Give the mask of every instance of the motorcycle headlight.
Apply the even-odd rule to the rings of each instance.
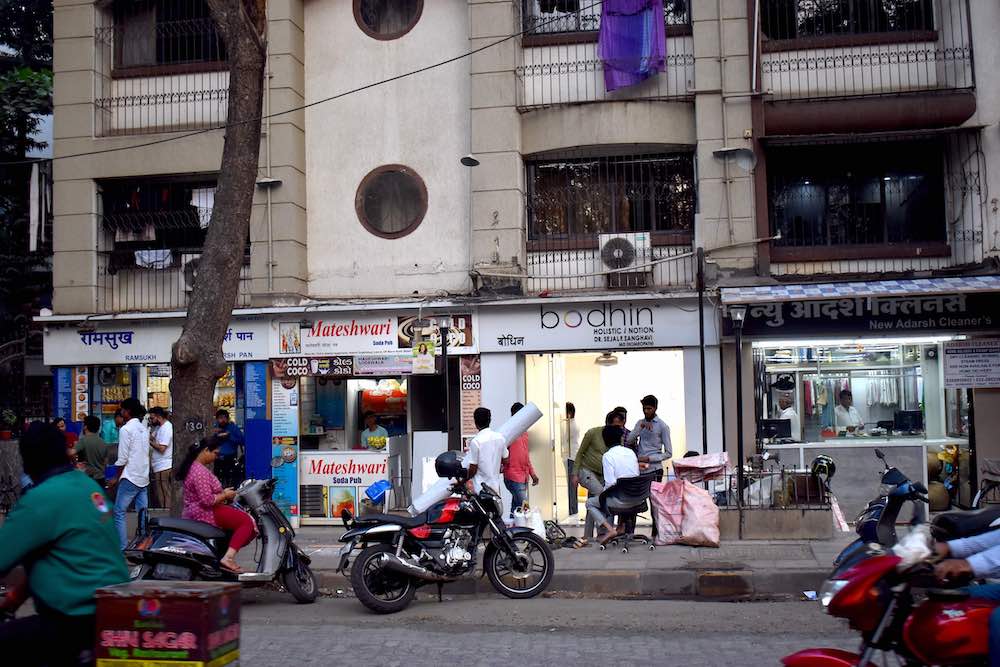
[[[878,496],[887,496],[891,495],[896,488],[896,485],[886,484],[881,484],[878,491]]]
[[[832,600],[849,582],[846,580],[826,580],[820,590],[819,600],[824,609],[828,607]]]

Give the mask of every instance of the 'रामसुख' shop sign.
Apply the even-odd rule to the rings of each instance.
[[[172,346],[181,334],[182,320],[175,323],[101,322],[92,330],[80,330],[74,327],[56,328],[50,325],[45,335],[44,362],[47,366],[110,365],[138,363],[170,363]],[[227,361],[254,360],[267,360],[269,325],[266,321],[252,320],[233,321],[224,336],[223,353]]]
[[[975,293],[895,296],[861,296],[822,300],[775,301],[751,304],[747,308],[743,329],[743,335],[759,337],[785,337],[798,334],[890,334],[941,331],[989,330],[1000,327],[1000,294],[992,292],[973,292]],[[723,317],[723,334],[733,335],[732,323],[730,317]]]

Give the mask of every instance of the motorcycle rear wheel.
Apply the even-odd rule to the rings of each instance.
[[[364,549],[353,564],[351,572],[351,581],[354,592],[360,602],[370,610],[380,614],[398,613],[410,605],[415,595],[416,587],[411,577],[388,570],[379,563],[382,553],[392,554],[395,550],[389,544],[375,544]]]
[[[533,533],[522,533],[511,537],[515,547],[528,558],[526,563],[512,563],[510,558],[499,549],[493,547],[487,551],[484,568],[489,579],[495,590],[505,596],[514,599],[525,599],[534,597],[546,590],[554,574],[554,557],[551,550],[545,541]],[[523,587],[518,586],[523,583]]]

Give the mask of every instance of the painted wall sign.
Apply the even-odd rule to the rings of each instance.
[[[973,339],[975,340],[951,341],[944,343],[943,373],[945,387],[951,389],[965,389],[996,388],[1000,387],[1000,339]]]

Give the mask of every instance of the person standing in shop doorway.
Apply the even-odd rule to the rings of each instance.
[[[360,432],[360,443],[362,448],[368,450],[386,450],[388,434],[386,429],[377,423],[376,413],[370,411],[366,411],[363,416],[366,428]],[[376,441],[372,442],[373,437]]]
[[[539,483],[539,479],[530,461],[528,433],[523,433],[508,446],[509,455],[503,467],[504,481],[505,486],[512,495],[510,518],[513,519],[515,509],[522,507],[527,500],[528,480],[536,487]],[[511,405],[511,412],[512,416],[525,406],[518,402]]]
[[[103,489],[105,485],[105,470],[107,463],[107,446],[98,434],[101,427],[101,422],[99,418],[93,415],[88,415],[84,420],[84,434],[77,443],[74,451],[80,463],[80,468]]]
[[[216,434],[222,444],[219,449],[219,454],[214,466],[216,475],[222,483],[223,488],[237,488],[242,482],[244,478],[243,462],[245,441],[244,435],[237,425],[230,420],[230,416],[227,410],[221,408],[216,414],[217,423]]]
[[[121,412],[126,424],[120,429],[119,438],[118,457],[115,465],[119,468],[118,477],[111,480],[110,485],[116,487],[114,518],[122,549],[127,546],[126,514],[129,507],[133,502],[137,513],[148,509],[148,488],[150,480],[150,451],[148,431],[141,421],[145,416],[146,410],[136,398],[129,398],[121,403]]]
[[[568,512],[571,517],[579,512],[578,501],[577,484],[574,479],[574,472],[575,460],[581,443],[579,428],[575,420],[576,412],[575,405],[571,402],[567,402],[565,407],[566,413],[566,425],[565,436],[567,458],[566,463],[568,490]]]
[[[626,442],[629,447],[635,450],[643,474],[653,475],[656,481],[662,481],[663,475],[663,461],[668,460],[672,457],[672,447],[669,426],[657,416],[658,400],[654,395],[647,395],[641,401],[643,413],[643,419],[639,420],[627,437]],[[654,511],[653,515],[653,535],[657,535],[656,516]]]
[[[172,506],[172,468],[173,428],[165,410],[158,406],[150,409],[150,424],[153,428],[150,435],[150,444],[153,450],[151,460],[152,480],[158,506],[170,510]]]

